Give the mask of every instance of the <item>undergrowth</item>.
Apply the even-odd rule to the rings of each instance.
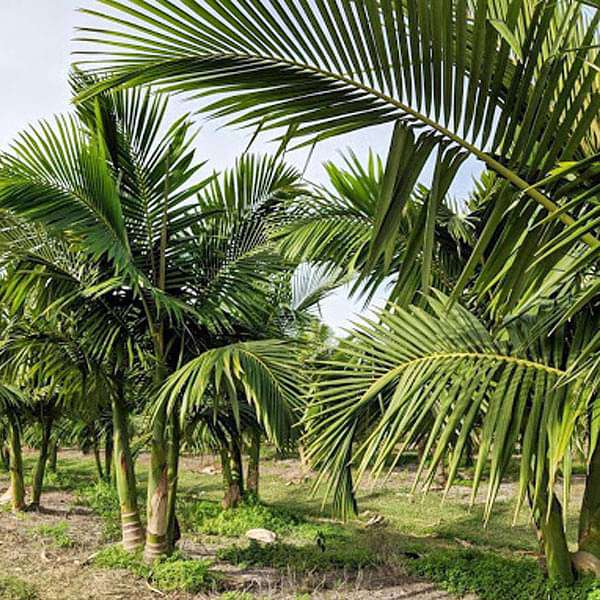
[[[3,600],[39,600],[39,595],[36,589],[32,584],[14,576],[10,576],[0,575],[0,598]]]
[[[283,543],[277,543],[269,545],[262,545],[252,540],[246,545],[235,545],[219,550],[217,555],[220,559],[236,565],[257,566],[266,566],[283,570],[291,569],[299,573],[346,569],[355,570],[377,566],[383,560],[368,548],[349,544],[331,543],[322,549],[317,545],[298,545]]]
[[[471,550],[435,550],[420,558],[411,561],[406,565],[410,573],[436,583],[447,591],[459,595],[476,592],[480,600],[528,600],[533,599],[556,600],[600,600],[600,581],[591,579],[582,580],[574,586],[562,586],[550,582],[534,560],[506,558],[493,553],[484,553]]]
[[[181,503],[178,514],[183,530],[210,535],[236,538],[244,535],[249,529],[262,528],[270,530],[281,536],[289,536],[300,539],[312,540],[319,535],[331,537],[349,537],[348,529],[338,524],[332,523],[311,521],[293,512],[251,500],[246,501],[234,509],[223,510],[218,502],[205,500],[188,501]]]
[[[115,488],[109,484],[104,482],[98,482],[98,483],[79,489],[77,494],[76,501],[79,505],[86,506],[92,509],[96,514],[102,518],[103,524],[103,540],[109,542],[118,540],[121,534],[120,509],[118,494]]]
[[[216,582],[216,576],[209,571],[210,565],[208,561],[190,559],[177,552],[167,558],[157,561],[152,565],[146,564],[143,559],[142,551],[134,552],[128,552],[118,545],[112,545],[99,552],[94,558],[94,564],[100,568],[121,569],[127,570],[137,577],[151,581],[153,585],[164,592],[179,591],[195,593],[214,587]]]
[[[73,540],[69,533],[69,527],[67,523],[63,522],[58,522],[60,523],[41,525],[36,528],[37,533],[44,538],[51,540],[56,547],[66,549],[71,548],[75,545]]]

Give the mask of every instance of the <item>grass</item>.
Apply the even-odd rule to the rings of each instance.
[[[0,598],[3,600],[39,600],[40,597],[36,589],[32,584],[14,576],[0,575]]]
[[[371,548],[344,544],[329,546],[322,550],[316,545],[298,545],[286,543],[277,543],[270,545],[262,545],[252,540],[248,544],[230,546],[219,551],[217,556],[222,560],[241,566],[261,566],[272,567],[285,571],[292,571],[297,573],[318,572],[326,572],[340,569],[357,571],[364,568],[377,566],[383,562],[382,558],[373,552]]]
[[[71,548],[75,545],[74,541],[69,533],[69,525],[63,521],[55,524],[49,524],[41,525],[36,528],[36,533],[42,537],[51,541],[55,547],[66,549]]]
[[[566,587],[549,583],[535,562],[530,559],[511,559],[494,554],[471,551],[444,550],[432,552],[422,558],[411,561],[408,566],[409,572],[433,582],[450,592],[461,595],[471,592],[476,593],[480,600],[528,600],[533,599],[556,600],[595,600],[600,597],[600,581],[588,580],[581,581],[574,587]]]
[[[287,573],[324,575],[342,570],[351,575],[372,568],[381,568],[426,579],[451,592],[459,594],[474,592],[483,600],[520,600],[524,598],[551,600],[600,600],[600,585],[586,580],[569,589],[550,586],[537,562],[531,558],[537,551],[536,537],[525,510],[512,526],[514,504],[508,492],[501,496],[487,529],[483,527],[482,503],[478,500],[471,510],[468,504],[468,490],[463,487],[451,492],[443,505],[439,490],[424,497],[410,495],[410,478],[395,471],[389,480],[369,488],[363,485],[359,495],[360,517],[344,524],[334,521],[320,506],[320,498],[311,496],[311,483],[299,475],[298,463],[293,459],[281,461],[268,458],[263,464],[261,479],[261,502],[249,502],[234,510],[223,511],[220,506],[222,487],[220,475],[199,472],[195,467],[180,470],[178,515],[183,535],[201,541],[211,535],[211,545],[218,547],[218,559],[242,567],[271,567]],[[207,562],[188,559],[180,554],[149,569],[138,556],[128,555],[115,546],[107,546],[95,559],[96,566],[125,569],[162,590],[209,590],[216,584]],[[105,541],[114,541],[120,537],[119,503],[114,488],[104,483],[97,483],[91,456],[80,459],[61,459],[58,473],[48,481],[55,489],[74,491],[78,502],[93,509],[103,520]],[[277,532],[278,540],[275,545],[263,546],[245,539],[247,530],[260,527]],[[53,540],[69,534],[62,524],[39,533]],[[569,535],[572,542],[576,532],[575,505],[573,501],[569,522]],[[143,511],[145,468],[139,466],[140,507]],[[375,529],[365,524],[372,515],[383,515],[384,525]],[[222,598],[245,600],[252,597],[235,590]],[[471,478],[466,469],[461,475],[467,483]],[[409,456],[405,461],[405,468],[412,469]]]
[[[158,589],[164,592],[179,591],[195,593],[214,588],[216,581],[216,576],[209,572],[210,565],[208,561],[189,559],[178,552],[169,557],[150,566],[143,561],[142,552],[132,553],[125,551],[121,546],[113,545],[102,549],[94,558],[94,564],[99,567],[113,569],[125,569],[137,577],[151,581]]]
[[[120,538],[121,532],[120,506],[117,492],[114,487],[107,483],[103,482],[96,483],[87,485],[77,490],[76,499],[77,504],[91,508],[103,521],[103,539],[107,542],[112,542],[116,541]]]

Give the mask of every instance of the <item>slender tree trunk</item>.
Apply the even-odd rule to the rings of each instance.
[[[135,475],[129,440],[128,418],[122,395],[122,384],[117,395],[112,402],[114,438],[114,457],[116,481],[120,504],[122,525],[122,542],[125,549],[131,551],[144,544],[144,533],[139,516]]]
[[[231,448],[222,448],[220,452],[221,458],[224,487],[225,487],[222,503],[222,508],[227,509],[235,508],[240,504],[242,497],[242,488],[240,480],[240,473],[237,462],[235,459]]]
[[[113,466],[113,460],[112,460],[114,452],[113,434],[113,430],[107,430],[105,434],[105,444],[104,448],[105,458],[104,463],[105,461],[105,481],[108,483],[115,482],[115,472]]]
[[[49,459],[49,468],[50,472],[55,473],[57,472],[58,448],[58,444],[55,439],[50,442]]]
[[[168,512],[169,481],[168,474],[166,436],[166,408],[164,405],[155,416],[152,433],[150,464],[148,478],[146,546],[144,556],[146,562],[151,562],[170,551],[167,536],[169,523]],[[166,157],[166,175],[164,185],[164,198],[158,262],[158,271],[152,268],[157,287],[165,291],[167,271],[168,219],[170,152]],[[150,330],[153,337],[156,356],[158,363],[155,372],[155,384],[156,390],[164,382],[167,372],[165,359],[168,346],[164,319],[159,314],[156,320],[146,304],[146,314]]]
[[[547,568],[550,579],[566,584],[571,584],[574,580],[574,576],[571,561],[571,557],[568,548],[564,528],[561,505],[555,494],[552,493],[550,513],[548,517],[542,515],[541,524],[541,528],[542,538],[546,559]]]
[[[597,442],[591,456],[588,466],[585,489],[583,498],[579,524],[579,550],[590,553],[600,559],[600,442]]]
[[[169,551],[174,550],[175,545],[180,538],[179,526],[176,515],[176,504],[178,480],[178,474],[180,447],[180,431],[179,418],[176,410],[171,417],[170,438],[168,450],[168,479],[169,483],[168,496],[167,516],[168,522],[168,532],[167,530]]]
[[[9,432],[10,464],[11,496],[12,507],[14,511],[22,511],[25,507],[25,495],[24,474],[20,433],[20,426],[16,419],[9,417]]]
[[[168,523],[167,511],[168,499],[168,476],[167,453],[165,436],[166,430],[166,408],[163,407],[156,415],[153,423],[151,444],[150,463],[148,479],[147,520],[146,543],[144,557],[148,563],[168,553],[167,535]]]
[[[258,499],[259,495],[259,474],[260,456],[261,434],[260,429],[256,428],[252,433],[251,443],[249,448],[246,483],[246,489],[248,493]]]
[[[32,490],[32,497],[31,508],[35,509],[39,508],[45,473],[49,452],[50,438],[52,430],[53,418],[53,414],[48,414],[42,420],[42,437],[36,466],[34,472]]]
[[[0,454],[2,469],[7,472],[10,470],[10,453],[9,449],[6,445],[2,444],[0,447]]]
[[[542,481],[540,493],[533,511],[534,520],[538,531],[541,546],[546,558],[546,566],[549,578],[554,581],[569,585],[574,582],[574,573],[566,539],[561,505],[553,491],[550,495],[547,490],[548,480],[547,472],[545,473]],[[550,511],[547,510],[550,502]]]
[[[242,446],[243,442],[241,436],[232,440],[232,476],[235,481],[237,481],[240,491],[240,495],[243,497],[245,491],[244,480],[244,474],[242,456]]]
[[[104,474],[101,460],[100,455],[100,451],[98,446],[97,441],[94,441],[93,450],[98,479],[100,482],[104,480]]]

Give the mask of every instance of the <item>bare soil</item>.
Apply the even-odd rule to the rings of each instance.
[[[33,584],[37,588],[40,600],[152,599],[185,600],[204,598],[218,598],[220,593],[193,595],[183,593],[165,594],[153,589],[148,583],[133,576],[127,571],[99,569],[91,564],[93,555],[105,545],[102,536],[102,521],[91,510],[77,505],[72,494],[60,491],[48,491],[42,496],[43,508],[38,512],[27,512],[16,515],[0,508],[0,574],[15,576]],[[431,584],[408,577],[404,573],[375,570],[357,573],[305,576],[264,568],[243,569],[219,562],[215,558],[215,548],[201,538],[184,535],[180,543],[181,550],[190,557],[209,558],[215,561],[215,568],[225,579],[227,588],[251,592],[258,598],[293,599],[302,593],[310,593],[310,598],[318,599],[379,600],[440,600],[452,597],[438,590]],[[75,541],[73,548],[60,548],[39,533],[40,525],[54,525],[67,522],[70,537]],[[302,479],[303,471],[297,460],[277,462],[278,475],[293,483]],[[190,472],[200,472],[212,464],[205,459],[184,458],[182,468]],[[0,479],[0,496],[6,488],[6,476]]]

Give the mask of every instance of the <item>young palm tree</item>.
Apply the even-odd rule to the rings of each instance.
[[[446,308],[447,298],[438,292],[425,309],[417,307],[383,309],[375,320],[365,320],[340,346],[338,354],[323,366],[317,400],[308,417],[309,454],[321,471],[320,480],[327,479],[336,507],[343,515],[355,510],[353,477],[360,477],[369,467],[375,475],[394,467],[405,448],[424,435],[426,445],[414,486],[423,478],[427,490],[443,457],[450,458],[446,491],[452,484],[475,426],[480,428],[472,496],[474,502],[486,464],[490,469],[485,515],[488,520],[501,482],[512,457],[520,450],[520,470],[517,512],[527,498],[543,540],[549,573],[555,580],[572,581],[572,568],[565,538],[562,510],[566,508],[571,478],[571,453],[575,438],[582,430],[589,437],[590,467],[587,481],[580,549],[594,553],[597,549],[598,492],[594,487],[597,476],[597,418],[597,395],[594,383],[583,376],[570,376],[569,369],[599,324],[595,314],[581,315],[572,325],[558,329],[552,336],[533,339],[531,318],[508,325],[501,331],[494,331],[472,313],[456,304],[449,313]],[[553,489],[560,475],[564,481],[563,509]]]
[[[79,118],[58,118],[55,128],[45,125],[24,134],[0,160],[0,205],[7,211],[5,239],[17,239],[22,219],[63,247],[65,257],[76,257],[70,264],[43,244],[43,251],[29,241],[18,255],[18,261],[39,261],[35,269],[15,269],[9,294],[11,303],[23,303],[23,287],[35,280],[48,303],[71,308],[79,337],[85,341],[84,350],[102,369],[110,383],[113,408],[116,454],[128,453],[127,430],[124,394],[125,374],[137,358],[153,368],[152,384],[155,390],[177,365],[184,349],[194,352],[210,346],[210,340],[229,333],[232,322],[258,324],[266,312],[269,275],[286,267],[267,242],[270,217],[289,197],[300,192],[298,173],[274,159],[245,156],[231,173],[224,176],[222,187],[214,186],[195,203],[192,198],[209,182],[189,183],[199,167],[194,165],[188,121],[180,120],[164,133],[160,132],[166,101],[143,92],[109,93],[78,108]],[[176,487],[169,479],[169,469],[175,477],[178,452],[177,426],[160,410],[153,421],[148,492],[147,558],[152,559],[167,550],[167,536]],[[135,526],[138,542],[139,519],[134,509],[135,497],[131,460],[114,462],[127,465],[120,488],[125,513]],[[48,281],[53,280],[51,299],[47,298]],[[173,436],[169,447],[166,436]]]
[[[380,158],[370,152],[366,166],[362,165],[352,152],[345,159],[343,168],[330,162],[325,165],[331,188],[317,188],[310,196],[302,197],[290,207],[288,219],[275,233],[285,256],[291,259],[308,261],[338,276],[339,281],[359,279],[353,290],[367,299],[383,284],[391,288],[389,298],[399,304],[407,304],[420,298],[419,291],[425,291],[431,286],[451,293],[456,284],[475,241],[477,204],[472,200],[460,211],[451,197],[444,197],[438,207],[435,222],[428,224],[431,249],[424,251],[422,241],[432,191],[419,184],[407,202],[398,226],[397,239],[386,260],[382,257],[368,267],[370,242],[374,236],[378,205],[382,193],[384,167]]]

